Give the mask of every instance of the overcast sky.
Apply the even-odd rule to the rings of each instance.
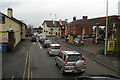
[[[107,0],[0,0],[0,12],[7,14],[7,8],[12,8],[13,10],[13,16],[18,19],[23,20],[25,23],[30,24],[34,26],[40,26],[43,22],[45,20],[51,20],[55,19],[55,16],[53,15],[51,15],[48,13],[57,14],[57,20],[62,19],[62,20],[67,19],[70,23],[72,20],[73,16],[76,16],[77,19],[81,19],[83,15],[84,16],[88,16],[88,18],[92,18],[101,17],[106,15],[106,4]],[[109,15],[118,15],[118,3],[120,0],[108,0],[109,2]]]

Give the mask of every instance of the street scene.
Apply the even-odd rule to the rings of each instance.
[[[118,5],[116,12],[112,15],[110,14],[109,7],[112,2],[104,1],[105,5],[106,11],[105,10],[106,15],[102,16],[96,13],[91,17],[90,13],[84,16],[84,14],[78,15],[83,17],[81,18],[72,14],[72,20],[68,20],[67,15],[71,15],[66,12],[66,16],[64,11],[64,17],[60,17],[63,15],[59,13],[60,16],[58,16],[57,9],[56,12],[48,13],[50,15],[43,14],[39,12],[40,16],[39,18],[38,13],[34,12],[34,19],[32,15],[28,15],[27,9],[33,8],[37,10],[39,9],[35,8],[35,5],[38,6],[38,3],[46,3],[41,1],[40,2],[36,0],[33,7],[32,1],[28,2],[28,3],[25,8],[26,12],[23,13],[19,11],[17,12],[16,8],[11,8],[8,6],[4,6],[10,3],[20,3],[18,2],[10,2],[6,0],[2,2],[3,4],[3,8],[0,12],[0,63],[0,80],[18,80],[16,79],[24,80],[33,80],[35,79],[42,80],[46,79],[51,80],[51,79],[58,80],[58,79],[63,80],[120,80],[120,54],[119,56],[120,50],[120,9],[120,1],[116,0],[116,4]],[[69,7],[71,2],[76,3],[76,7],[79,2],[84,3],[86,2],[78,1],[74,1],[66,2],[61,5],[67,4]],[[24,2],[19,4],[25,6],[23,3],[27,3],[27,0]],[[46,9],[49,5],[52,8],[51,4],[54,3],[47,4]],[[53,17],[53,19],[50,19],[49,15]],[[32,14],[31,9],[29,14]],[[19,5],[18,10],[21,9]],[[68,11],[69,13],[69,9],[65,7]],[[51,0],[52,3],[55,0]],[[85,6],[82,3],[81,6]],[[45,9],[46,10],[44,6],[43,13]],[[43,16],[47,16],[44,19]],[[39,10],[43,11],[41,8]],[[94,2],[94,0],[90,0]],[[103,3],[101,0],[101,4]],[[28,8],[28,6],[32,6]],[[76,11],[78,13],[76,15],[80,14]],[[24,16],[26,13],[26,17]],[[57,1],[60,3],[62,2]],[[58,7],[55,8],[59,9]]]

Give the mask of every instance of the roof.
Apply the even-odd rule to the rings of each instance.
[[[70,54],[82,54],[76,51],[61,51],[64,53],[69,55]]]
[[[11,17],[10,17],[6,15],[1,12],[0,13],[1,14],[6,17],[16,22],[16,23],[23,24],[26,26],[26,24],[21,21],[16,19],[17,18]]]
[[[60,44],[49,44],[52,46],[60,46]]]
[[[63,25],[67,25],[69,23],[65,21],[61,21],[61,22],[60,24],[60,21],[57,21],[45,20],[42,25],[43,25],[45,22],[47,26],[50,27],[58,27],[62,26]],[[62,23],[62,25],[61,24]]]
[[[82,19],[74,21],[69,23],[71,25],[82,25],[89,24],[87,25],[94,24],[99,24],[106,23],[106,17],[100,17],[96,18],[88,19],[86,20]],[[108,22],[119,22],[120,21],[119,16],[120,18],[120,15],[115,15],[111,16],[108,16]]]

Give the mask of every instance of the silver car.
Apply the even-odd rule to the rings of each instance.
[[[62,51],[62,49],[60,45],[61,44],[50,44],[50,47],[48,49],[48,54],[51,55],[57,55],[61,52],[59,51]]]
[[[61,69],[61,73],[62,75],[67,72],[76,73],[84,73],[84,72],[86,69],[86,60],[83,55],[79,53],[76,51],[61,51],[61,53],[59,53],[59,55],[55,57],[55,63],[57,67],[58,65]]]

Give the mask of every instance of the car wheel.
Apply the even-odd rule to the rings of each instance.
[[[62,68],[61,66],[61,74],[64,75],[65,73]]]

